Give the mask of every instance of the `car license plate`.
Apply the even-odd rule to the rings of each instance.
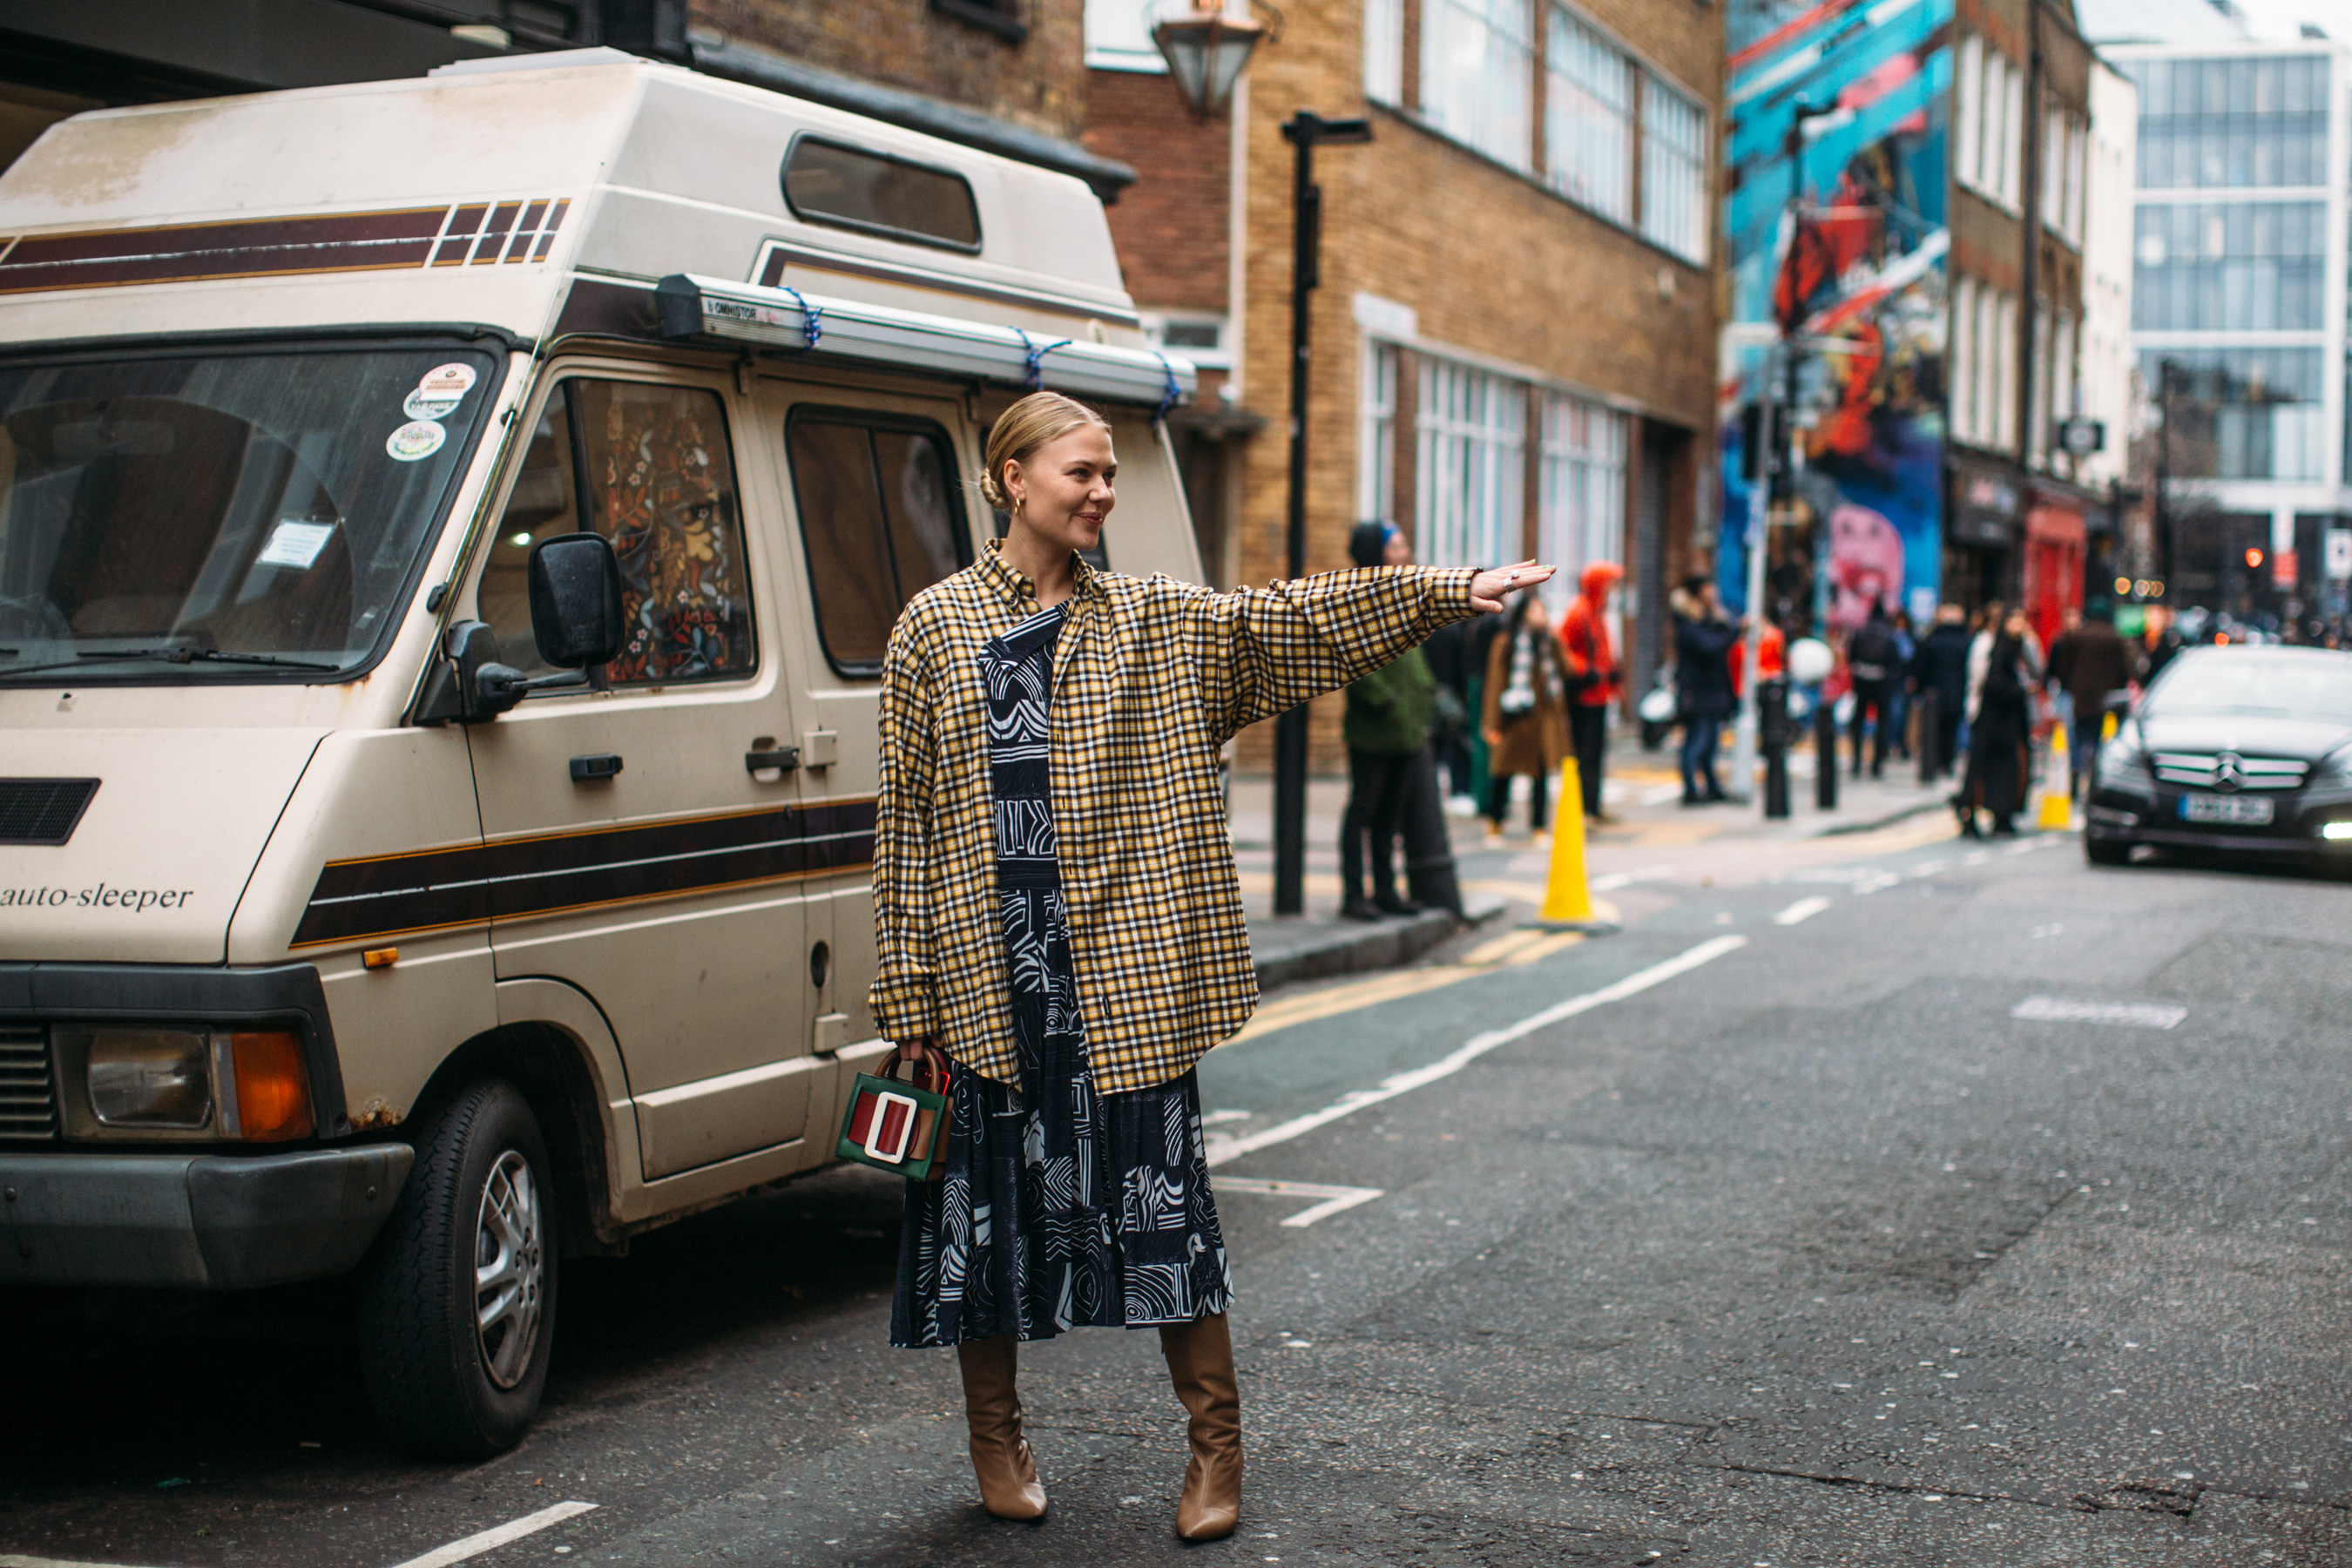
[[[2249,826],[2267,826],[2273,821],[2274,804],[2271,799],[2209,794],[2190,794],[2180,800],[2180,816],[2188,822]]]

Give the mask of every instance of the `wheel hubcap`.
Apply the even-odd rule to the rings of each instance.
[[[501,1389],[512,1389],[522,1378],[531,1361],[541,1320],[545,1273],[543,1212],[529,1163],[518,1151],[502,1151],[487,1181],[479,1209],[476,1253],[476,1308],[478,1337],[484,1366],[491,1381]]]

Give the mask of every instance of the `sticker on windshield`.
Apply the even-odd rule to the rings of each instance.
[[[461,400],[476,383],[476,371],[463,363],[449,363],[438,366],[425,374],[420,380],[416,390],[420,395],[429,397],[447,397]]]
[[[313,564],[333,532],[334,524],[294,518],[280,519],[264,548],[256,558],[256,564],[306,570]]]
[[[403,405],[403,411],[411,420],[440,420],[457,408],[462,399],[460,395],[429,394],[421,386],[407,394]]]
[[[396,461],[414,462],[430,457],[443,447],[447,433],[443,426],[430,419],[418,419],[398,427],[387,437],[385,447],[388,455]]]

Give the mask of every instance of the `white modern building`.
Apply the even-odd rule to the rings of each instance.
[[[2295,37],[2259,37],[2226,5],[2176,14],[2161,3],[2105,21],[2100,51],[2138,90],[2137,174],[2133,225],[2132,340],[2145,395],[2157,410],[2171,543],[2168,600],[2258,616],[2342,609],[2342,580],[2330,581],[2330,530],[2352,526],[2352,487],[2347,470],[2347,232],[2352,208],[2352,45],[2305,24]]]
[[[2129,439],[2139,432],[2132,315],[2138,100],[2131,81],[2096,59],[2090,71],[2082,330],[2074,406],[2055,410],[2061,419],[2074,414],[2099,424],[2105,441],[2076,468],[2076,482],[2104,492],[2126,479]]]

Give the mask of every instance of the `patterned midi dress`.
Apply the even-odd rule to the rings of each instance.
[[[1186,1321],[1226,1310],[1231,1293],[1228,1262],[1210,1185],[1195,1073],[1136,1091],[1098,1096],[1088,1066],[1085,1020],[1067,929],[1050,792],[1049,714],[1054,654],[1068,606],[1040,611],[982,647],[980,669],[987,699],[1000,913],[1008,964],[1020,1082],[1013,1087],[958,1068],[952,1074],[950,1140],[943,1181],[908,1184],[890,1333],[896,1347],[944,1346],[1008,1332],[1036,1341],[1077,1326],[1140,1327]]]

